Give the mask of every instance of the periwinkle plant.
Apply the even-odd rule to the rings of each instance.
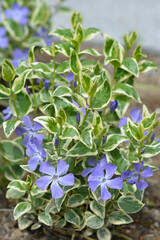
[[[15,131],[19,137],[14,140],[0,141],[0,152],[5,162],[11,169],[6,169],[6,177],[11,181],[8,186],[7,198],[17,199],[17,204],[14,209],[14,218],[18,221],[19,229],[29,228],[34,230],[47,225],[51,230],[65,234],[65,228],[70,228],[69,235],[86,238],[96,232],[99,240],[111,239],[113,225],[129,224],[133,221],[129,214],[137,212],[145,205],[142,203],[144,190],[149,185],[143,180],[152,176],[156,167],[150,166],[150,158],[160,153],[160,143],[152,135],[159,122],[156,116],[156,112],[150,114],[146,106],[142,106],[142,111],[135,109],[131,111],[132,119],[124,117],[131,100],[141,103],[141,100],[134,86],[135,79],[139,76],[139,72],[145,72],[156,68],[156,64],[142,58],[147,56],[141,52],[140,45],[136,47],[132,57],[126,57],[128,51],[134,44],[137,38],[136,32],[124,36],[125,47],[118,41],[105,34],[104,44],[104,63],[87,59],[88,54],[95,58],[101,55],[97,50],[92,48],[81,50],[81,42],[87,41],[100,34],[100,30],[93,28],[82,29],[82,17],[80,13],[74,12],[71,20],[73,29],[55,29],[49,34],[61,37],[62,42],[40,49],[52,57],[50,63],[34,62],[34,46],[30,47],[27,63],[22,62],[15,71],[10,61],[4,60],[2,71],[3,79],[9,83],[10,88],[0,85],[0,99],[8,99],[11,112],[10,119],[3,122],[4,132],[7,138]],[[115,69],[113,79],[105,68],[108,63]],[[67,61],[58,63],[55,58],[60,54],[66,55]],[[26,84],[30,86],[30,92],[26,92]],[[43,78],[47,81],[47,91],[44,83]],[[30,120],[29,115],[33,117],[34,125]]]

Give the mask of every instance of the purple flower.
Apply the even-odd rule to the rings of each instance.
[[[114,189],[121,189],[123,186],[122,178],[120,177],[116,177],[118,178],[111,179],[117,169],[117,166],[113,164],[109,163],[108,163],[104,170],[98,166],[97,165],[89,176],[88,179],[89,186],[92,192],[94,192],[97,188],[99,185],[101,188],[101,196],[102,200],[107,200],[111,198],[112,197],[110,191],[109,193],[108,187]]]
[[[4,120],[6,121],[10,119],[11,119],[11,118],[13,115],[9,106],[7,108],[2,111],[2,112],[4,116]]]
[[[59,160],[57,164],[57,171],[55,171],[55,168],[50,163],[46,162],[42,162],[40,167],[40,171],[44,174],[48,174],[45,176],[43,176],[36,180],[36,183],[39,188],[43,190],[45,190],[50,183],[51,183],[51,189],[52,197],[57,199],[62,197],[64,194],[63,190],[62,189],[59,185],[60,184],[64,186],[72,186],[74,183],[74,175],[71,173],[65,175],[67,172],[69,168],[69,164],[62,160]],[[64,175],[66,176],[63,176]]]
[[[80,108],[83,112],[85,116],[86,114],[86,109],[82,107],[81,107],[72,99],[73,104],[78,107],[80,107]],[[88,105],[86,105],[87,107],[88,109]]]
[[[5,28],[0,26],[0,48],[6,48],[8,46],[9,40],[7,36],[6,35],[6,29]]]
[[[92,167],[90,169],[90,167],[83,170],[81,175],[84,177],[85,177],[94,170],[94,167],[98,166],[99,167],[104,170],[108,163],[107,162],[105,155],[104,154],[101,160],[101,162],[98,158],[97,165],[95,166],[96,161],[96,157],[94,157],[88,160],[88,165]]]
[[[71,83],[74,78],[74,74],[71,72],[67,74],[66,79]]]
[[[37,123],[39,122],[34,122],[34,126],[32,123],[29,117],[30,116],[26,116],[21,119],[23,122],[24,120],[24,126],[17,127],[15,130],[16,135],[21,136],[25,133],[27,133],[24,137],[22,141],[24,145],[25,146],[27,147],[30,142],[31,142],[32,138],[36,138],[39,142],[41,145],[44,137],[44,135],[36,133],[42,128],[41,124]]]
[[[140,123],[142,119],[142,115],[140,109],[135,109],[137,108],[133,109],[130,111],[130,115],[133,122],[139,124]],[[125,125],[127,124],[127,117],[122,117],[119,122],[119,128],[120,128]]]
[[[30,10],[26,7],[21,6],[17,3],[13,3],[15,4],[12,4],[12,8],[10,9],[5,10],[5,14],[6,18],[12,19],[16,21],[17,22],[18,22],[22,25],[23,25],[27,24],[28,20],[27,15],[29,14]]]
[[[31,170],[34,171],[36,169],[39,162],[39,161],[42,162],[44,161],[42,160],[46,158],[46,153],[44,149],[37,139],[35,138],[33,138],[32,141],[32,143],[29,143],[26,150],[26,155],[29,156],[33,156],[29,159],[28,163]]]
[[[47,29],[44,27],[40,27],[42,28],[39,28],[35,34],[35,36],[42,38],[45,42],[47,46],[51,46],[53,41],[53,36],[50,36],[48,33]]]
[[[117,100],[115,100],[111,102],[110,107],[110,113],[114,112],[118,105],[118,104]]]
[[[12,57],[12,61],[11,61],[15,69],[16,68],[17,68],[20,62],[23,61],[27,61],[28,59],[28,49],[25,49],[24,51],[20,49],[16,48],[13,53]]]
[[[148,178],[152,176],[153,176],[152,168],[148,167],[143,170],[144,163],[142,162],[140,163],[136,163],[133,165],[134,169],[134,171],[124,171],[121,176],[123,180],[127,178],[129,178],[128,181],[131,184],[136,184],[137,188],[140,190],[142,190],[149,186],[148,185],[144,180],[141,179],[145,178]]]

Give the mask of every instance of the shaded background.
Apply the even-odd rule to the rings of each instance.
[[[88,0],[68,0],[63,3],[64,5],[81,12],[83,16],[84,21],[83,26],[84,28],[89,27],[96,27],[100,29],[104,33],[106,33],[117,39],[121,41],[123,36],[127,31],[130,32],[134,30],[137,30],[139,36],[137,42],[142,43],[143,49],[154,52],[154,54],[160,54],[160,1],[158,0],[150,1],[152,0]],[[70,14],[58,13],[54,19],[53,18],[54,27],[71,27],[70,18]],[[103,43],[103,38],[99,36],[92,40],[96,43]],[[52,7],[55,3],[55,0],[47,0]]]

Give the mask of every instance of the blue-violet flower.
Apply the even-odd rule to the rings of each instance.
[[[57,171],[55,171],[55,168],[50,163],[46,162],[42,162],[40,167],[40,171],[44,174],[48,174],[45,176],[43,176],[36,180],[36,183],[39,188],[43,190],[45,190],[50,183],[51,183],[51,189],[52,197],[57,199],[62,197],[64,194],[63,190],[62,189],[59,185],[60,184],[64,186],[72,186],[74,183],[74,175],[71,173],[65,175],[67,172],[69,168],[69,164],[62,160],[59,160],[57,164]],[[63,176],[64,175],[66,176]]]
[[[2,111],[2,112],[4,116],[4,120],[6,121],[10,119],[11,119],[11,118],[13,115],[9,106],[7,108]]]

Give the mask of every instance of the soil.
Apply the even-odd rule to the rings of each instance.
[[[141,240],[160,240],[160,176],[160,171],[156,171],[151,179],[148,180],[149,186],[145,191],[144,202],[146,204],[143,208],[139,213],[133,215],[134,222],[128,225],[124,225],[116,229],[117,235],[113,236],[112,240],[121,240],[121,233],[127,237],[124,239]],[[4,192],[0,189],[0,240],[32,240],[36,239],[43,240],[59,240],[64,239],[69,240],[70,238],[56,234],[47,234],[48,231],[39,230],[34,232],[27,230],[21,231],[19,230],[16,222],[14,221],[11,210],[13,206],[13,201],[6,201]],[[156,110],[160,115],[160,69],[157,71],[152,71],[144,74],[140,74],[140,76],[136,83],[136,87],[138,91],[142,101],[148,108],[152,112]],[[160,66],[160,57],[155,55],[149,54],[148,59],[156,63]],[[153,158],[154,165],[160,168],[160,163],[159,156]],[[140,104],[131,103],[131,107],[140,107]],[[92,240],[98,239],[94,236],[88,239]]]

